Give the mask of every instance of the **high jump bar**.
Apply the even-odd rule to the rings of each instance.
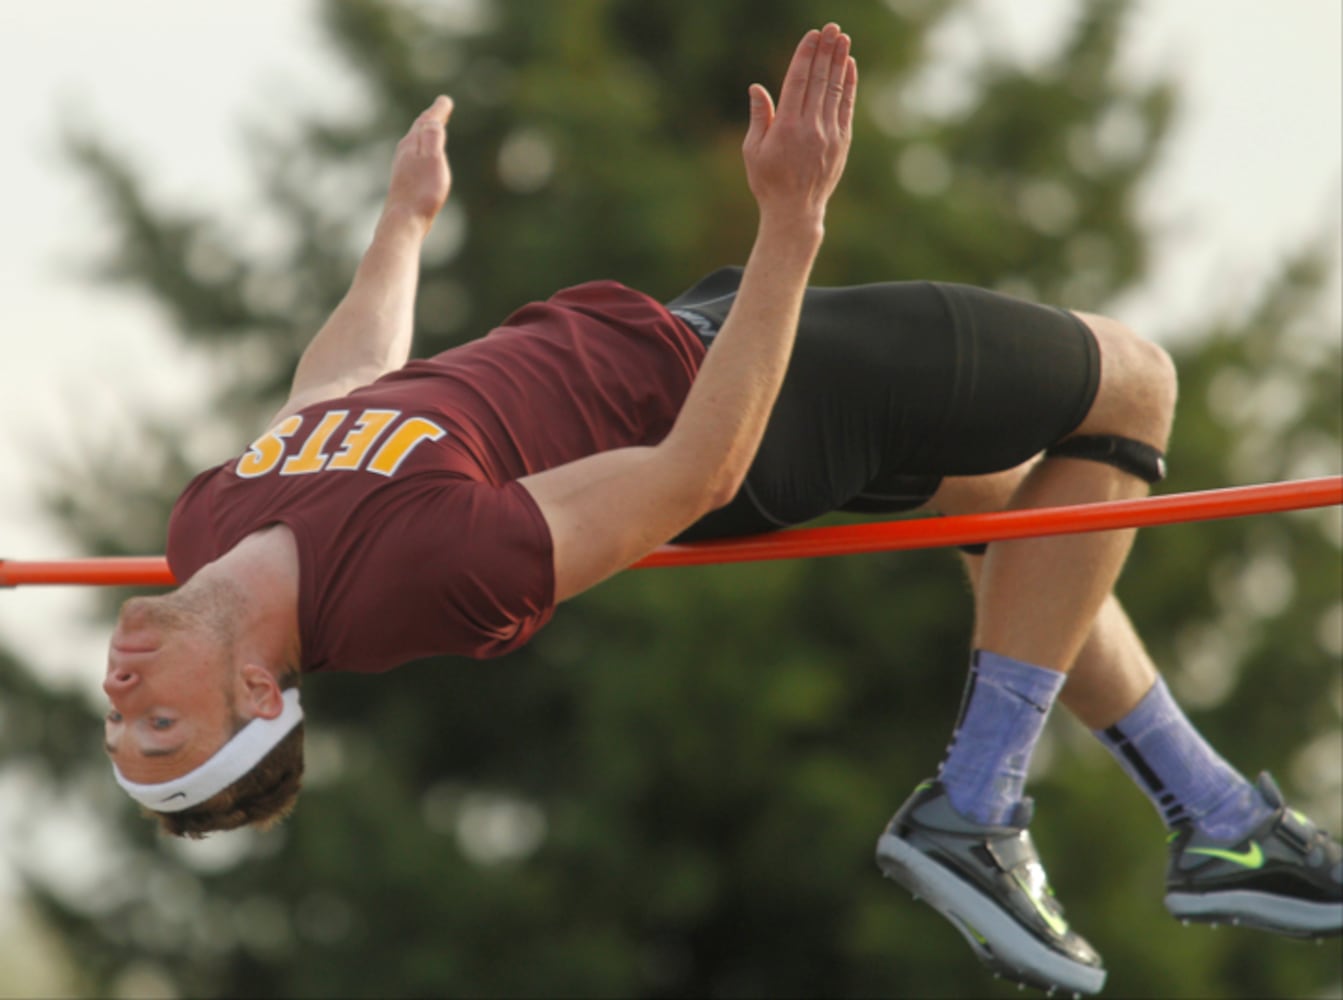
[[[632,565],[634,569],[802,558],[939,547],[1230,518],[1303,509],[1343,505],[1343,477],[1339,476],[1251,485],[1073,506],[785,530],[753,537],[664,546]],[[51,584],[169,586],[176,582],[163,556],[90,558],[47,561],[0,560],[0,587]]]

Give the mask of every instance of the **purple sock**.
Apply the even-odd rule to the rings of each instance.
[[[978,823],[999,824],[1008,822],[1022,794],[1031,755],[1049,711],[1066,677],[1062,672],[1032,665],[982,650],[974,653],[958,723],[938,775],[955,810]]]
[[[1202,738],[1173,699],[1163,680],[1159,676],[1154,686],[1125,718],[1096,734],[1138,786],[1146,793],[1168,828],[1186,821],[1210,838],[1231,843],[1240,840],[1273,812],[1255,788]]]

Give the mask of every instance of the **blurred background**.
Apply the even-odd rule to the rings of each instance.
[[[832,18],[852,33],[863,73],[856,142],[816,277],[831,284],[921,276],[974,283],[1125,318],[1176,354],[1183,390],[1165,492],[1338,473],[1343,425],[1340,367],[1340,6],[1330,0],[828,0],[459,0],[185,4],[164,0],[53,0],[0,6],[5,241],[0,244],[0,556],[161,553],[167,508],[192,471],[238,452],[279,404],[298,353],[342,293],[371,231],[395,138],[437,91],[453,93],[454,195],[426,253],[418,349],[425,354],[479,334],[518,305],[571,282],[610,276],[664,298],[748,250],[755,217],[738,162],[748,82],[775,84],[801,31]],[[950,928],[878,877],[870,855],[880,825],[941,756],[963,684],[969,604],[952,558],[934,553],[623,574],[566,608],[531,647],[499,663],[415,663],[383,679],[333,676],[309,685],[309,782],[297,815],[279,832],[162,842],[110,782],[99,741],[101,648],[111,610],[130,593],[24,589],[0,593],[0,996],[786,996],[1003,996]],[[1343,828],[1343,519],[1337,509],[1147,531],[1139,539],[1120,594],[1197,725],[1245,772],[1272,769],[1294,802],[1336,832]],[[1106,955],[1112,997],[1342,996],[1339,941],[1316,948],[1233,930],[1178,929],[1160,907],[1164,846],[1159,820],[1085,731],[1059,712],[1035,759],[1036,837],[1070,918]]]

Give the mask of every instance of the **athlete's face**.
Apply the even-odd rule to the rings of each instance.
[[[231,643],[207,615],[176,607],[162,598],[136,598],[124,604],[109,646],[108,665],[103,687],[112,705],[105,722],[106,750],[124,777],[139,783],[158,783],[182,775],[203,763],[230,738],[236,728]]]

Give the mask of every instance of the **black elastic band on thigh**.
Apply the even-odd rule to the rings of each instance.
[[[1044,452],[1046,458],[1061,457],[1095,461],[1113,466],[1150,484],[1158,483],[1166,477],[1165,457],[1158,449],[1134,439],[1108,435],[1083,435],[1068,438]],[[978,543],[958,547],[969,555],[982,556],[987,552],[987,543]]]
[[[1094,461],[1113,466],[1150,484],[1158,483],[1166,477],[1165,455],[1158,449],[1138,440],[1114,435],[1082,435],[1065,439],[1047,450],[1045,457],[1063,457]]]

